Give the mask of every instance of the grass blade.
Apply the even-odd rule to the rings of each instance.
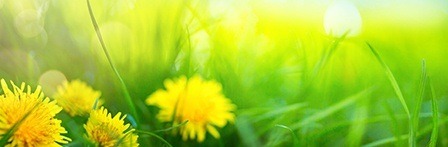
[[[378,53],[368,42],[367,44],[369,48],[370,48],[372,53],[373,53],[376,58],[380,63],[384,69],[387,76],[391,84],[392,85],[396,95],[398,98],[402,106],[409,118],[411,117],[410,114],[410,112],[407,106],[406,102],[395,78],[393,74],[390,69],[384,61],[383,61]]]
[[[305,119],[299,123],[292,125],[290,128],[294,130],[304,126],[313,122],[318,121],[325,118],[338,111],[346,107],[355,102],[362,97],[370,93],[374,90],[374,86],[370,88],[366,89],[356,94],[351,96],[340,102],[331,106],[326,109],[319,112]]]
[[[435,97],[436,97],[434,89],[432,84],[429,81],[429,84],[431,92],[432,110],[433,115],[432,119],[433,123],[433,128],[431,136],[430,141],[429,147],[435,147],[437,145],[438,131],[439,128],[437,124],[439,124],[439,120],[438,113],[439,112],[438,107],[437,101]],[[427,80],[430,81],[430,79]]]
[[[411,134],[409,139],[410,143],[410,146],[416,146],[416,136],[419,124],[419,116],[423,99],[425,92],[426,85],[427,81],[426,67],[426,63],[425,60],[422,60],[422,72],[420,84],[419,86],[418,93],[417,101],[414,112],[412,116],[412,127],[410,131],[410,135]]]
[[[129,142],[132,144],[122,144],[125,139],[128,135],[132,135],[132,133],[136,130],[132,130],[128,131],[125,135],[122,135],[124,136],[120,138],[114,146],[115,147],[119,147],[120,145],[125,146],[133,146],[132,143],[134,142]]]
[[[116,68],[113,63],[109,53],[107,49],[103,39],[99,28],[92,9],[90,4],[90,0],[86,0],[89,12],[90,17],[94,28],[102,48],[105,55],[107,59],[110,66],[119,80],[121,87],[121,88],[124,93],[125,99],[130,109],[131,114],[133,115],[137,123],[136,122],[137,126],[136,126],[138,129],[139,121],[140,123],[137,113],[135,105],[132,100],[127,87],[124,81]]]
[[[299,141],[297,136],[292,129],[284,125],[276,124],[275,127],[277,127],[282,128],[287,130],[291,133],[293,140],[293,146],[295,147],[299,146]]]
[[[172,145],[164,139],[156,134],[151,132],[136,130],[134,131],[137,133],[145,134],[151,136],[152,136],[158,139],[167,145],[167,146],[172,147]]]
[[[164,129],[160,130],[153,131],[156,132],[164,132],[168,131],[181,127],[185,125],[190,121],[187,120],[185,121],[180,124]]]
[[[408,107],[400,88],[393,74],[390,69],[387,65],[381,58],[377,51],[368,43],[366,43],[375,57],[380,63],[384,70],[386,75],[390,82],[393,88],[396,95],[402,106],[408,117],[409,123],[409,134],[412,134],[413,130],[414,130],[412,118]],[[413,145],[413,137],[409,137],[409,145]]]

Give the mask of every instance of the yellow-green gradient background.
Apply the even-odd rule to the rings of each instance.
[[[348,1],[358,9],[362,21],[359,35],[343,39],[321,68],[317,68],[325,53],[337,39],[326,33],[324,27],[324,18],[327,8],[338,1],[322,0],[313,1],[295,0],[92,0],[91,4],[105,42],[113,61],[128,87],[138,112],[142,125],[142,129],[152,131],[167,127],[154,119],[158,109],[144,104],[144,100],[157,89],[163,88],[163,80],[184,75],[190,76],[198,74],[207,79],[214,79],[222,84],[224,94],[238,106],[236,122],[220,130],[221,139],[214,139],[208,134],[205,143],[185,142],[168,132],[158,134],[175,146],[217,145],[224,146],[289,146],[293,145],[312,146],[359,146],[401,135],[407,135],[409,131],[406,115],[382,67],[366,44],[371,44],[390,68],[403,93],[406,102],[412,114],[417,105],[422,105],[419,130],[432,127],[431,97],[426,93],[422,103],[417,102],[422,59],[426,60],[427,68],[439,107],[439,131],[437,145],[448,146],[447,125],[446,121],[448,88],[448,1],[444,0]],[[82,79],[101,92],[106,106],[112,112],[130,113],[117,78],[108,64],[92,25],[85,0],[0,0],[0,76],[5,79],[37,85],[43,85],[47,95],[52,97],[52,89],[59,79]],[[82,144],[82,125],[67,128],[76,146]],[[140,136],[141,146],[161,146],[162,142],[147,136]],[[421,131],[417,141],[418,145],[427,145],[432,131]],[[64,125],[83,124],[84,119],[63,117]],[[407,145],[407,137],[401,140],[386,142],[386,146]],[[377,88],[355,100],[350,97],[373,86]],[[49,70],[57,70],[45,80],[38,81]],[[274,126],[278,124],[292,127],[293,135],[287,130]],[[293,127],[312,117],[319,117],[297,128]]]

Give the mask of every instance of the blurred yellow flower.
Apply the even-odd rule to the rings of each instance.
[[[57,101],[60,106],[68,113],[72,116],[83,116],[89,114],[98,98],[98,101],[97,106],[101,106],[103,102],[100,98],[101,94],[101,92],[94,90],[89,86],[85,83],[79,80],[75,80],[70,82],[66,81],[62,84],[64,85],[58,87],[57,92],[54,97]]]
[[[133,134],[133,129],[126,131],[130,128],[129,124],[124,125],[124,119],[126,116],[125,114],[122,118],[120,112],[112,118],[111,114],[103,107],[99,109],[90,111],[90,116],[87,122],[84,126],[86,130],[87,134],[87,138],[91,141],[97,146],[106,147],[117,146],[121,146],[132,147],[139,146],[138,142],[137,144],[138,135]]]
[[[174,80],[166,80],[164,83],[166,90],[159,90],[149,96],[146,102],[149,105],[156,105],[161,109],[157,116],[158,119],[163,122],[172,122],[176,125],[188,120],[187,124],[181,127],[180,132],[184,140],[197,138],[197,142],[203,142],[207,131],[215,138],[219,138],[221,136],[215,127],[222,128],[229,122],[234,122],[235,117],[232,111],[236,110],[236,106],[222,94],[222,88],[220,84],[214,81],[205,81],[199,76],[194,76],[188,80],[185,76],[179,78]]]
[[[18,126],[9,139],[7,146],[61,146],[57,143],[66,144],[70,139],[60,134],[68,132],[61,125],[61,120],[54,118],[56,114],[60,112],[62,108],[56,105],[56,101],[52,101],[47,97],[44,98],[44,94],[41,92],[41,88],[39,85],[33,93],[30,86],[26,86],[26,92],[25,89],[25,83],[22,83],[19,88],[11,81],[12,88],[12,92],[9,88],[4,79],[1,79],[1,85],[4,94],[0,95],[0,138],[4,136],[17,122]]]

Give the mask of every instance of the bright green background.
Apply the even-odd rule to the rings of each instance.
[[[92,7],[112,59],[122,76],[138,109],[139,114],[143,130],[152,131],[166,128],[170,124],[160,124],[155,118],[158,109],[144,105],[144,100],[157,89],[162,88],[164,79],[185,75],[201,74],[204,78],[218,80],[223,86],[224,94],[238,106],[236,123],[228,126],[220,131],[222,138],[217,140],[208,135],[203,145],[238,146],[276,146],[280,145],[337,146],[357,146],[372,143],[381,143],[382,139],[392,139],[398,135],[407,135],[409,131],[406,114],[383,68],[366,44],[370,43],[377,51],[394,75],[412,115],[417,107],[421,106],[417,145],[427,145],[431,134],[432,121],[431,98],[428,85],[422,103],[417,102],[418,96],[422,59],[426,61],[430,83],[433,87],[439,108],[438,146],[448,146],[446,122],[448,87],[448,71],[446,67],[448,52],[448,1],[415,1],[411,2],[367,1],[355,2],[362,17],[362,32],[358,36],[343,39],[329,56],[327,62],[320,64],[337,39],[325,34],[323,27],[323,17],[329,1],[306,2],[302,1],[219,1],[192,0],[188,1],[158,0],[92,0]],[[40,75],[49,70],[59,70],[69,79],[81,79],[101,91],[106,107],[114,114],[119,111],[126,113],[130,112],[123,97],[118,80],[109,66],[100,46],[89,16],[86,1],[82,0],[0,0],[0,77],[37,86]],[[79,145],[84,141],[80,135],[85,118],[70,118],[61,113],[64,123],[74,140],[73,145]],[[174,145],[200,145],[193,141],[182,142],[180,137],[174,137],[169,133],[157,133]],[[158,139],[140,134],[140,142],[142,146],[162,144]],[[407,145],[407,138],[399,141],[388,142],[383,145]],[[293,129],[294,135],[286,129],[275,125],[283,125]],[[216,4],[221,7],[209,7]]]

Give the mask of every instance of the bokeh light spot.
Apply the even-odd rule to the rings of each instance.
[[[352,37],[357,35],[360,33],[362,24],[362,20],[360,14],[358,10],[354,4],[346,1],[338,1],[328,7],[325,13],[324,20],[324,28],[327,35],[330,35],[336,37],[340,37],[346,33],[348,32],[347,37]]]
[[[41,85],[45,95],[49,96],[53,96],[53,94],[57,91],[57,87],[67,80],[65,75],[61,72],[57,70],[49,70],[42,74],[39,79],[39,85]]]
[[[38,35],[44,30],[42,24],[41,26],[41,21],[37,12],[38,11],[32,10],[24,10],[17,15],[15,19],[15,26],[20,35],[25,38],[29,38],[34,37]]]

